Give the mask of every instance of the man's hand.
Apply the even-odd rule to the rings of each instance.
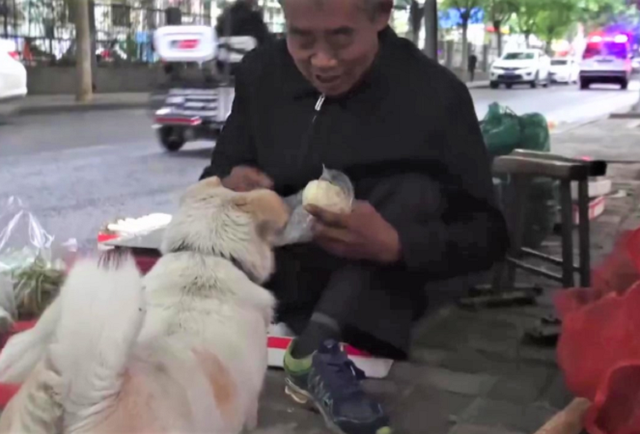
[[[316,219],[313,228],[316,242],[323,248],[336,256],[358,260],[370,260],[378,263],[393,264],[401,259],[401,247],[397,231],[378,213],[372,205],[367,202],[358,201],[350,214],[338,214],[313,206],[309,206],[305,209]]]
[[[230,174],[222,180],[223,186],[237,192],[245,192],[263,188],[270,189],[273,187],[273,181],[268,176],[258,169],[247,166],[237,166],[232,169]]]

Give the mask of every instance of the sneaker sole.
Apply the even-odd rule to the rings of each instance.
[[[285,393],[293,399],[297,403],[303,405],[311,405],[319,411],[323,418],[327,427],[336,434],[347,434],[334,423],[321,405],[307,392],[295,385],[290,379],[286,378],[285,381]],[[378,429],[375,434],[393,434],[391,427],[383,427]]]

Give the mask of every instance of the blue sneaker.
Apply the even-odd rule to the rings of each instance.
[[[291,355],[291,345],[285,354],[284,367],[286,374],[286,393],[300,404],[313,403],[323,416],[329,428],[340,434],[391,434],[392,430],[389,426],[389,420],[379,403],[368,397],[362,389],[360,383],[365,377],[364,372],[355,366],[338,343],[334,341],[327,341],[312,355],[303,359],[294,359]]]

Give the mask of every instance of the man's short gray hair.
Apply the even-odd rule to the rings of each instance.
[[[362,7],[369,17],[373,19],[381,11],[381,6],[393,0],[359,0]],[[313,0],[319,5],[323,4],[324,0]],[[285,0],[279,0],[279,2],[282,6]]]

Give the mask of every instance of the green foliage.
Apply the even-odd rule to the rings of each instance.
[[[552,40],[564,37],[573,24],[579,17],[580,10],[577,0],[555,0],[546,2],[548,7],[538,13],[535,31],[535,34],[549,45]]]
[[[629,6],[625,0],[577,0],[579,12],[578,13],[578,19],[587,26],[587,30],[594,30],[610,24],[617,23],[624,20],[626,16],[638,15],[635,7]]]
[[[550,1],[552,4],[553,0],[518,0],[519,5],[516,14],[516,22],[519,32],[525,35],[529,35],[536,34],[539,27],[539,21],[542,14],[548,8]]]
[[[518,11],[519,5],[519,0],[484,0],[482,5],[486,12],[486,20],[497,27],[506,22]]]

